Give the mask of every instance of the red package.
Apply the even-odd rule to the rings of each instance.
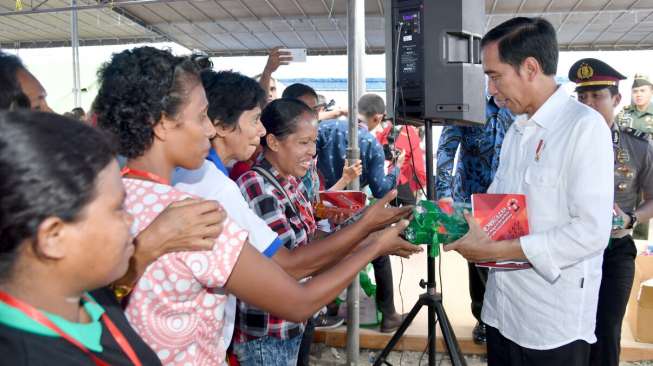
[[[338,216],[345,219],[350,217],[365,207],[367,197],[364,192],[356,191],[321,191],[319,194],[319,200],[315,207],[315,213],[318,218],[323,219],[332,218]]]
[[[474,217],[481,227],[488,235],[491,239],[495,241],[515,239],[529,234],[529,228],[526,201],[526,196],[522,194],[472,194],[472,209]],[[530,262],[522,261],[502,261],[500,262],[491,262],[477,263],[476,265],[482,267],[517,269],[531,268]]]

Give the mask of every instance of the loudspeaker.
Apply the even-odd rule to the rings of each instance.
[[[388,81],[388,87],[392,89],[393,98],[396,108],[395,118],[399,123],[420,124],[428,118],[435,124],[452,124],[475,125],[485,123],[485,77],[481,63],[480,43],[485,24],[485,0],[392,0],[392,48],[392,81]]]

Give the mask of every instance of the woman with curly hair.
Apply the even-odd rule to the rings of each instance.
[[[154,350],[165,364],[182,365],[225,364],[224,327],[224,305],[229,292],[247,302],[279,316],[297,322],[304,320],[344,289],[361,268],[379,255],[389,253],[410,254],[420,250],[397,237],[407,223],[403,222],[363,241],[355,251],[337,265],[303,284],[299,284],[272,261],[266,259],[248,243],[247,233],[228,218],[211,251],[166,254],[149,266],[134,288],[126,307],[127,316],[135,329]],[[208,153],[215,130],[207,115],[208,103],[196,67],[186,58],[176,57],[168,52],[148,47],[143,47],[118,53],[98,72],[101,84],[95,104],[99,126],[114,133],[118,138],[120,153],[129,159],[123,171],[127,210],[134,215],[137,232],[155,218],[167,204],[184,199],[189,196],[168,185],[174,168],[196,169],[200,167]]]

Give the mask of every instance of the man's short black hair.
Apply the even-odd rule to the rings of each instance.
[[[309,95],[315,98],[315,100],[318,100],[318,96],[315,90],[311,87],[307,85],[299,83],[294,83],[285,88],[282,94],[282,98],[288,98],[297,99],[303,96]]]
[[[366,117],[371,117],[377,114],[381,114],[385,113],[385,104],[383,100],[380,96],[375,94],[370,93],[362,96],[361,97],[358,102],[358,113]]]
[[[483,38],[481,42],[482,48],[491,43],[498,42],[498,49],[500,60],[503,62],[512,65],[517,71],[526,58],[533,57],[538,61],[545,75],[556,75],[559,52],[556,32],[552,24],[543,18],[538,18],[516,17],[502,23],[489,31]]]

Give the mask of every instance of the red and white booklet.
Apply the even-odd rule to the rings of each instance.
[[[473,215],[481,227],[488,235],[494,241],[514,239],[529,234],[529,228],[526,201],[526,196],[522,194],[473,194],[471,198]],[[509,269],[522,269],[531,268],[531,264],[527,261],[515,261],[484,262],[476,263],[476,266],[483,267]]]
[[[319,191],[319,199],[315,206],[315,215],[321,219],[327,219],[341,216],[341,218],[346,219],[353,216],[364,208],[367,200],[367,196],[364,192],[356,191]]]

